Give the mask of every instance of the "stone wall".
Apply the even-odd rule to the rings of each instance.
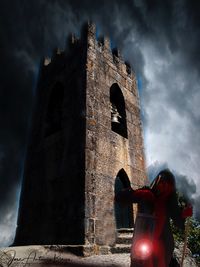
[[[143,185],[146,181],[146,177],[144,160],[143,143],[138,94],[135,75],[129,68],[127,71],[127,64],[124,63],[120,56],[117,57],[111,52],[109,41],[106,37],[100,44],[96,39],[95,28],[92,24],[89,28],[88,37],[87,66],[86,93],[86,189],[85,193],[86,201],[86,243],[94,243],[100,246],[104,245],[108,245],[112,246],[116,240],[116,228],[114,195],[115,193],[115,180],[118,173],[122,168],[125,171],[133,187],[136,188]],[[124,97],[128,134],[128,138],[124,138],[119,134],[111,130],[110,88],[113,84],[117,84],[121,90]]]

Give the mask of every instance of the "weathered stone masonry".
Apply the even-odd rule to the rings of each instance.
[[[90,24],[83,28],[82,34],[79,40],[72,36],[69,40],[66,51],[55,51],[51,60],[46,60],[42,63],[33,118],[32,128],[25,166],[23,183],[15,242],[16,245],[39,244],[83,245],[91,253],[106,253],[104,248],[115,246],[117,228],[133,228],[133,214],[132,206],[123,211],[114,202],[114,196],[119,187],[126,187],[130,182],[135,188],[143,185],[146,181],[140,111],[136,78],[129,65],[124,62],[117,50],[111,51],[109,39],[105,38],[100,41],[96,40],[95,26]],[[113,122],[113,109],[117,112],[117,122]]]

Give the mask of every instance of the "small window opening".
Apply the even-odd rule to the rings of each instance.
[[[126,113],[125,108],[125,103],[123,95],[119,87],[116,83],[112,85],[110,89],[110,95],[111,113],[111,130],[117,133],[125,138],[128,138],[127,131]]]

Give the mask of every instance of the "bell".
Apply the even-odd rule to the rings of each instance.
[[[112,123],[120,123],[118,118],[119,118],[118,114],[116,113],[112,113],[112,115],[111,119]]]
[[[119,118],[120,120],[121,116],[118,111],[115,105],[115,104],[112,103],[111,106],[111,122],[114,123],[119,123],[120,124]]]

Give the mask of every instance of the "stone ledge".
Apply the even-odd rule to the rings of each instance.
[[[41,266],[42,267],[50,266],[55,267],[59,266],[72,267],[87,267],[92,267],[96,266],[101,267],[115,267],[130,267],[130,254],[117,254],[95,255],[85,257],[77,256],[72,253],[67,249],[77,247],[82,248],[84,247],[88,249],[91,246],[60,246],[56,245],[48,246],[38,246],[25,246],[2,248],[0,250],[0,267],[37,267]],[[107,252],[108,246],[99,246],[98,252]]]

